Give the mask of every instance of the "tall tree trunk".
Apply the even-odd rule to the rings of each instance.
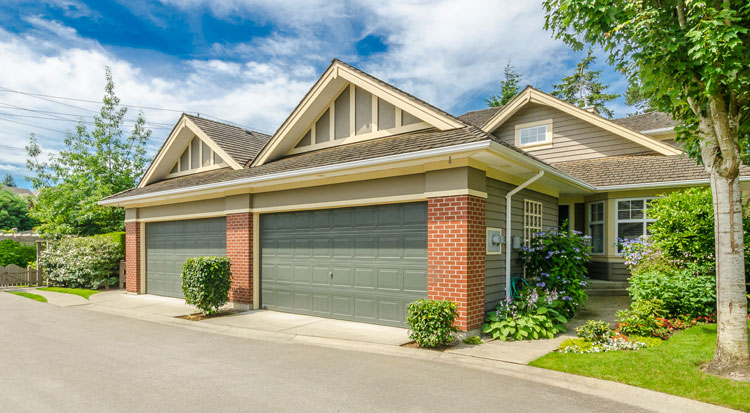
[[[717,342],[714,358],[707,368],[709,372],[716,374],[750,380],[750,353],[748,349],[747,306],[745,294],[744,252],[741,195],[738,177],[728,178],[707,165],[714,200],[717,295]]]

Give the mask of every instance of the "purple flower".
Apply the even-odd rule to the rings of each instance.
[[[542,288],[546,286],[547,285],[543,282],[539,282],[535,284],[537,285],[535,286],[541,287],[542,287]]]
[[[563,296],[562,299],[566,301],[571,301],[572,299],[572,297],[568,296]]]
[[[541,275],[547,278],[551,277],[550,276],[548,273],[544,272],[542,272]]]

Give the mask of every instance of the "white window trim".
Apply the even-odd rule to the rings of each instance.
[[[524,225],[523,226],[523,239],[524,245],[528,246],[529,243],[532,238],[534,233],[543,231],[543,212],[544,206],[543,202],[528,199],[524,199],[523,208]],[[531,226],[529,222],[529,218],[538,218],[538,225]],[[539,213],[537,214],[529,211],[528,205],[533,205],[535,210],[538,208]]]
[[[642,223],[643,227],[643,234],[646,235],[646,227],[648,223],[656,221],[653,219],[649,219],[647,213],[647,203],[657,198],[658,197],[636,197],[632,198],[625,198],[615,199],[613,215],[614,214],[615,225],[614,229],[615,233],[615,240],[619,240],[621,238],[619,232],[619,223]],[[640,200],[644,200],[643,218],[639,219],[619,219],[619,202],[624,201],[637,201]],[[621,254],[619,250],[617,254]]]
[[[605,255],[607,250],[606,239],[606,220],[607,214],[605,201],[597,201],[588,203],[587,208],[587,224],[586,229],[587,235],[591,236],[591,244],[592,250],[591,255],[599,255],[597,256]],[[591,229],[591,225],[602,225],[602,252],[593,252],[594,243],[593,236]],[[592,206],[602,204],[602,220],[592,221]]]
[[[553,119],[548,119],[546,120],[540,121],[515,125],[515,144],[517,147],[528,148],[532,147],[536,148],[552,146],[553,142]],[[522,129],[530,128],[540,126],[546,126],[547,128],[546,138],[545,141],[526,144],[521,144],[520,139],[520,133]]]

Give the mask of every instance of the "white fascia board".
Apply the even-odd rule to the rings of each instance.
[[[474,150],[480,150],[489,147],[491,141],[481,141],[426,150],[343,163],[325,166],[302,169],[265,175],[256,177],[242,178],[224,182],[207,184],[154,192],[109,200],[100,200],[98,204],[108,206],[119,206],[120,204],[160,196],[176,195],[204,190],[213,190],[281,179],[336,171],[346,169],[362,167],[434,156]]]
[[[647,183],[616,185],[599,186],[595,187],[597,191],[611,191],[626,190],[649,189],[668,188],[677,186],[681,187],[685,187],[703,185],[709,185],[710,183],[708,179],[695,179],[693,180],[671,181],[667,181]],[[739,176],[739,182],[750,182],[750,176]]]
[[[666,128],[662,128],[647,130],[640,131],[640,133],[645,134],[652,134],[666,132],[674,131],[674,127],[664,127]]]

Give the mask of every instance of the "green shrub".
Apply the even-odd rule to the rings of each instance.
[[[627,337],[629,341],[644,343],[647,348],[657,346],[663,343],[664,341],[657,337],[634,336]]]
[[[577,337],[581,338],[590,342],[597,343],[602,343],[607,341],[607,339],[612,337],[614,333],[611,329],[609,323],[602,321],[587,320],[587,323],[576,328]]]
[[[626,336],[649,336],[664,337],[664,332],[660,330],[662,328],[659,321],[664,318],[665,312],[663,307],[664,303],[656,298],[651,300],[638,300],[633,302],[630,309],[618,311],[617,316],[619,323],[617,328],[618,332]]]
[[[558,347],[558,350],[563,351],[570,348],[574,348],[579,350],[579,352],[589,352],[593,348],[594,344],[592,342],[582,338],[569,338],[562,341]]]
[[[109,239],[117,243],[124,256],[125,252],[125,240],[126,232],[111,232],[109,233],[95,235],[92,237],[100,237]]]
[[[205,314],[214,314],[222,306],[228,302],[228,293],[231,286],[230,260],[226,257],[205,256],[201,257],[188,258],[183,266],[181,275],[182,283],[182,289],[186,302],[197,307]]]
[[[102,237],[80,237],[78,238],[65,238],[49,243],[46,249],[41,252],[40,260],[44,274],[51,286],[98,289],[102,286],[108,287],[118,282],[117,274],[119,267],[119,262],[124,256],[117,243],[110,238]]]
[[[530,288],[522,291],[521,296],[515,299],[509,298],[500,302],[495,311],[490,313],[486,316],[482,331],[494,338],[502,341],[547,338],[553,338],[557,333],[566,331],[563,325],[568,320],[556,309],[561,305],[561,301],[556,300],[556,296],[546,295],[543,289],[541,296],[537,288]]]
[[[36,261],[36,250],[34,246],[26,246],[12,240],[4,240],[0,242],[0,265],[5,266],[12,264],[14,264],[20,267],[25,268]]]
[[[463,340],[463,343],[471,345],[478,345],[483,343],[481,337],[477,336],[470,336],[472,337],[468,337]]]
[[[630,285],[628,289],[633,301],[659,299],[663,305],[667,317],[680,317],[684,316],[692,318],[711,315],[716,309],[716,283],[714,275],[703,275],[701,269],[696,269],[694,264],[682,269],[665,266],[658,270],[635,270],[630,279]]]
[[[428,347],[432,348],[442,345],[448,344],[453,340],[452,333],[457,330],[453,325],[457,315],[457,307],[455,303],[445,300],[429,300],[421,299],[409,304],[408,309],[409,314],[406,320],[409,330],[409,337],[413,340],[421,347]]]
[[[589,260],[590,246],[586,237],[575,231],[559,231],[555,229],[535,234],[530,241],[528,247],[523,247],[519,255],[526,271],[526,277],[532,281],[535,286],[557,295],[562,304],[557,308],[561,314],[568,318],[572,317],[587,299],[585,291],[587,270],[586,264]]]

